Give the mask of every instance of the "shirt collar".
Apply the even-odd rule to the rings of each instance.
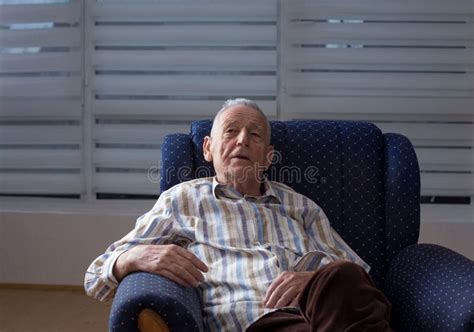
[[[216,175],[213,179],[212,189],[214,197],[217,199],[224,197],[232,199],[240,199],[245,196],[241,194],[236,190],[233,187],[218,183]],[[260,196],[255,198],[260,201],[269,202],[269,203],[274,202],[281,204],[281,201],[276,193],[274,188],[271,182],[265,176],[263,183],[264,193]],[[252,197],[250,196],[244,195],[247,197]]]

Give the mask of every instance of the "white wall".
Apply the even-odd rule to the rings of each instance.
[[[0,283],[39,284],[82,285],[85,271],[92,260],[106,249],[110,243],[126,234],[133,226],[135,222],[133,216],[95,215],[52,213],[14,213],[0,213]]]
[[[126,234],[133,226],[138,215],[131,212],[126,215],[73,213],[23,212],[1,212],[0,217],[0,283],[37,284],[82,285],[84,273],[93,258],[103,252],[110,243]],[[426,222],[422,224],[420,242],[438,243],[446,246],[474,259],[474,249],[472,240],[474,232],[474,223],[470,222],[464,223],[452,222],[446,223]]]

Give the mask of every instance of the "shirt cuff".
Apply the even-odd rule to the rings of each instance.
[[[122,251],[113,252],[105,262],[104,261],[103,271],[105,271],[105,281],[108,286],[115,288],[118,284],[118,282],[113,273],[113,269],[116,262],[119,256],[127,251],[128,250],[120,250]]]
[[[291,270],[295,272],[314,271],[328,264],[337,260],[343,259],[347,259],[328,254],[324,252],[315,250],[316,251],[310,251],[301,257],[291,266]],[[359,265],[368,273],[370,270],[370,266],[364,261],[357,256],[355,260],[348,260],[354,263]]]
[[[291,270],[295,272],[314,271],[323,266],[335,261],[335,259],[326,253],[320,251],[314,250],[316,251],[311,251],[307,253],[301,257],[291,266]]]

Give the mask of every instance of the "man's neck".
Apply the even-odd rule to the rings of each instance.
[[[257,197],[262,195],[262,191],[263,183],[258,181],[246,181],[244,182],[238,179],[227,179],[221,180],[221,178],[217,177],[217,181],[221,184],[224,184],[232,187],[241,194],[244,195],[255,196]]]

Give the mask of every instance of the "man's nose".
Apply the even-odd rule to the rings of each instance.
[[[243,145],[247,146],[249,142],[249,133],[246,129],[242,129],[237,137],[237,144],[242,145]]]

